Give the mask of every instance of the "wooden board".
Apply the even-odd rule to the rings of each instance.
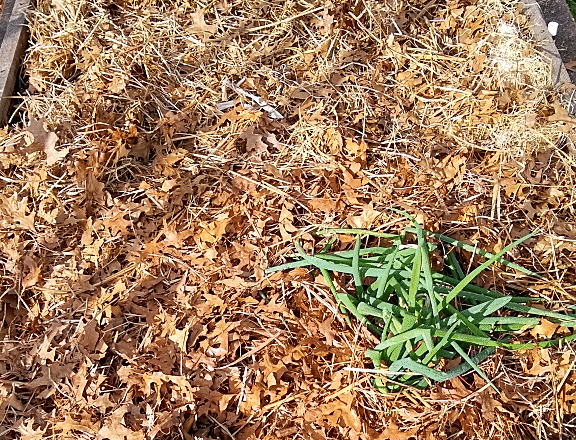
[[[523,12],[530,21],[532,32],[542,53],[551,60],[552,76],[552,81],[555,86],[559,86],[571,82],[553,38],[548,31],[547,24],[542,15],[539,5],[532,1],[526,1],[523,5]]]
[[[14,92],[19,65],[26,48],[28,39],[28,32],[25,14],[31,0],[6,0],[4,7],[0,16],[0,126],[4,125],[7,121],[10,104],[10,100]]]

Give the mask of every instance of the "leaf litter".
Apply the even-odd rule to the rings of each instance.
[[[574,301],[573,120],[560,105],[547,60],[530,41],[528,25],[515,3],[495,1],[385,2],[362,0],[320,3],[239,1],[200,2],[124,1],[38,1],[29,15],[31,43],[23,66],[27,86],[11,126],[0,130],[0,249],[2,297],[0,410],[3,438],[163,439],[226,438],[394,439],[425,438],[572,438],[575,405],[573,345],[513,353],[499,349],[479,366],[503,394],[499,395],[475,372],[423,390],[406,387],[396,394],[382,395],[372,388],[366,349],[375,345],[373,336],[360,326],[349,330],[320,275],[303,268],[267,276],[264,269],[290,260],[292,240],[299,237],[308,253],[318,244],[312,233],[322,228],[353,227],[397,233],[407,222],[388,208],[407,211],[425,228],[495,254],[532,230],[544,231],[508,253],[506,258],[545,275],[541,281],[500,265],[474,280],[480,287],[549,299],[566,308]],[[526,342],[565,331],[544,322],[517,337]],[[469,271],[484,261],[472,251],[453,249]],[[230,94],[228,83],[239,84],[243,92]],[[261,102],[284,116],[275,120]],[[219,111],[218,104],[232,100],[232,106]],[[335,278],[334,283],[345,289],[347,280]],[[354,244],[340,240],[341,251]]]

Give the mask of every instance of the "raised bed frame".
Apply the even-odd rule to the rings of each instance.
[[[0,126],[4,125],[7,121],[11,98],[13,95],[16,82],[19,65],[22,57],[26,49],[28,38],[28,30],[26,24],[26,12],[31,0],[6,0],[0,16]]]

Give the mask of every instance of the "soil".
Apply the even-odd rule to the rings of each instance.
[[[543,17],[546,22],[555,21],[559,23],[558,33],[555,38],[555,42],[563,62],[566,63],[571,60],[576,59],[576,40],[574,37],[576,34],[576,23],[565,0],[537,0],[541,9]],[[568,73],[573,83],[576,83],[576,72],[568,70]]]

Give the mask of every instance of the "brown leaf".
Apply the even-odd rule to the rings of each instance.
[[[373,202],[368,203],[370,204],[364,206],[363,210],[360,216],[351,216],[348,218],[348,222],[351,227],[361,229],[367,229],[371,227],[375,221],[382,213],[374,209]]]
[[[560,102],[556,101],[552,104],[554,109],[554,114],[549,116],[548,119],[550,122],[563,121],[574,121],[574,119],[570,116],[568,112]]]
[[[194,34],[199,35],[204,42],[211,36],[217,32],[217,25],[208,25],[205,20],[204,13],[203,9],[199,5],[195,12],[191,14],[191,18],[193,23],[189,28],[189,31]]]
[[[54,362],[56,354],[56,348],[49,350],[51,344],[51,340],[45,335],[42,343],[38,349],[36,355],[40,358],[42,365],[47,360]]]
[[[125,90],[126,86],[127,83],[126,83],[125,79],[119,76],[115,75],[109,85],[109,91],[115,94],[117,94],[124,90]]]
[[[262,131],[257,130],[255,126],[251,126],[240,135],[240,138],[246,140],[246,150],[249,155],[261,159],[263,155],[268,154],[269,145],[275,145],[279,144],[274,134],[261,132]]]
[[[366,160],[367,145],[363,140],[359,143],[351,139],[346,139],[345,148],[348,152],[364,161]]]
[[[32,417],[25,422],[22,418],[16,426],[16,430],[20,435],[20,440],[40,440],[44,438],[44,434],[46,430],[46,427],[44,430],[40,428],[36,429],[33,428],[34,420]]]
[[[105,227],[109,228],[111,236],[115,236],[119,233],[122,235],[126,235],[128,228],[132,225],[131,221],[124,218],[128,213],[126,212],[118,212],[111,217],[107,217],[103,219],[103,223]],[[89,239],[92,243],[91,231],[90,229],[89,234]]]
[[[320,16],[313,24],[316,28],[320,29],[323,35],[329,35],[331,31],[332,27],[334,23],[334,16],[329,13],[329,8],[325,7]]]
[[[559,327],[559,325],[551,322],[543,318],[540,323],[533,328],[530,332],[532,336],[537,337],[551,338]]]
[[[3,227],[8,227],[8,218],[11,227],[17,226],[25,230],[35,231],[35,213],[33,212],[26,214],[28,207],[28,198],[24,197],[22,200],[18,201],[18,194],[14,193],[7,199],[4,195],[0,194],[0,212],[4,215],[5,219],[0,218],[0,225],[6,223]]]
[[[238,404],[239,410],[246,413],[250,413],[253,411],[258,411],[261,406],[261,396],[265,388],[261,383],[257,383],[252,386],[252,388],[246,393],[245,400]]]
[[[5,417],[7,410],[11,412],[21,412],[25,410],[25,406],[18,398],[15,392],[11,390],[11,386],[7,384],[2,384],[0,391],[0,416]]]
[[[334,341],[335,331],[332,330],[331,325],[333,321],[333,318],[329,318],[320,324],[318,328],[321,333],[325,336],[327,345],[333,345]]]
[[[482,413],[488,421],[493,422],[497,419],[497,414],[496,409],[502,409],[501,403],[493,398],[491,393],[489,389],[486,389],[480,393],[478,397],[482,406]]]
[[[564,64],[566,69],[570,71],[576,71],[576,59],[571,59],[573,60],[570,60],[565,63]]]
[[[31,287],[35,285],[40,281],[41,277],[41,266],[34,268],[26,275],[22,281],[22,288],[25,289]]]
[[[309,208],[313,211],[320,211],[326,213],[334,212],[338,210],[338,206],[342,204],[330,197],[325,197],[323,198],[315,198],[308,201]]]
[[[100,338],[100,334],[98,328],[98,323],[94,320],[90,320],[84,328],[83,335],[81,339],[80,344],[89,352],[93,352],[96,348],[97,345]]]
[[[342,137],[339,132],[334,129],[333,127],[329,127],[324,134],[324,140],[329,148],[330,153],[334,155],[338,154],[341,150],[343,145],[343,141]]]
[[[30,136],[25,137],[25,146],[28,151],[44,151],[46,154],[46,165],[49,166],[53,165],[65,157],[69,152],[70,147],[61,149],[60,151],[55,148],[58,140],[56,133],[52,132],[47,129],[43,120],[31,119],[30,123],[25,132]]]
[[[197,235],[198,238],[204,242],[209,243],[214,243],[221,239],[226,232],[226,228],[231,221],[227,213],[223,213],[216,217],[216,221],[204,226],[200,234]]]
[[[54,429],[59,432],[60,435],[66,435],[69,431],[74,431],[86,432],[94,434],[97,428],[95,428],[94,422],[89,419],[89,417],[85,418],[84,417],[81,421],[77,421],[72,418],[70,414],[65,414],[65,420],[58,422],[54,425]],[[104,396],[108,396],[107,392]]]
[[[99,431],[97,437],[98,440],[102,440],[106,439],[111,440],[129,440],[144,439],[144,432],[135,432],[124,425],[124,416],[128,411],[128,405],[123,405],[116,409],[107,419],[104,426]]]
[[[417,432],[419,428],[413,428],[409,430],[405,431],[401,431],[396,423],[392,421],[388,425],[386,429],[378,436],[376,440],[408,440],[412,438]]]
[[[185,327],[185,328],[180,330],[178,329],[174,329],[173,334],[169,336],[169,339],[175,343],[179,348],[182,352],[186,354],[186,345],[188,337],[191,324],[189,322]]]

